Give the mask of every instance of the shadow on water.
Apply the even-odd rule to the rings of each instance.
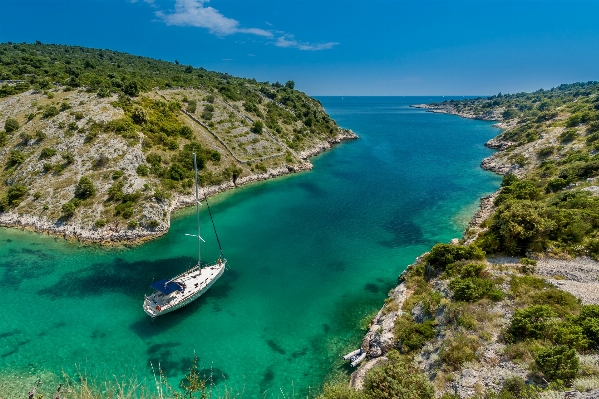
[[[272,383],[275,377],[275,375],[273,371],[271,366],[266,370],[260,383],[260,392],[265,392]]]
[[[384,224],[384,229],[394,236],[389,240],[380,241],[382,245],[388,248],[394,248],[412,245],[424,245],[428,244],[427,240],[424,237],[421,227],[411,220],[406,218],[406,214],[399,212],[390,220]]]
[[[116,258],[111,262],[96,263],[82,269],[65,273],[57,283],[52,286],[39,290],[38,293],[54,299],[65,297],[84,297],[95,296],[107,293],[120,293],[130,296],[143,298],[143,294],[148,291],[149,284],[155,279],[161,278],[167,273],[175,275],[194,265],[195,261],[190,257],[177,257],[173,258],[149,261],[128,262],[121,258]]]
[[[286,350],[279,345],[271,339],[267,339],[266,342],[270,349],[277,353],[281,354],[282,355],[286,354]]]
[[[36,278],[53,273],[55,268],[54,264],[55,256],[47,254],[47,251],[39,250],[33,250],[28,248],[16,249],[10,248],[0,263],[0,269],[5,269],[4,277],[2,283],[8,286],[18,288],[20,284],[24,280]]]

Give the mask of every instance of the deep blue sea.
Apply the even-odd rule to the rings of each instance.
[[[478,167],[482,159],[493,153],[482,144],[499,133],[490,123],[425,112],[408,105],[443,100],[437,97],[318,97],[324,107],[340,126],[354,130],[361,139],[344,143],[313,159],[315,170],[237,189],[212,198],[212,209],[230,268],[205,296],[185,308],[151,322],[142,309],[143,296],[153,279],[173,276],[194,263],[195,239],[183,235],[195,231],[195,215],[189,211],[178,212],[167,235],[136,248],[109,249],[83,245],[42,235],[10,229],[0,229],[0,398],[26,394],[37,378],[43,378],[48,393],[53,387],[51,382],[64,372],[72,375],[79,370],[101,378],[135,377],[150,386],[154,385],[150,364],[160,366],[173,385],[180,381],[196,353],[202,365],[213,376],[216,392],[228,388],[249,397],[303,397],[317,393],[325,380],[351,371],[341,363],[339,356],[361,344],[360,320],[377,310],[405,267],[436,243],[460,236],[477,207],[480,197],[497,190],[501,178]],[[208,239],[204,249],[207,259],[218,256],[214,238]]]

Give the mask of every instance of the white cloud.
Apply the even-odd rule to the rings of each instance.
[[[288,48],[296,48],[300,50],[309,51],[315,51],[329,49],[340,43],[334,42],[320,43],[312,44],[308,42],[300,42],[294,39],[294,36],[290,34],[285,34],[287,35],[280,36],[274,44],[279,47]]]
[[[268,30],[257,28],[246,28],[240,27],[240,22],[234,19],[226,17],[216,9],[205,4],[211,0],[175,0],[175,9],[171,12],[158,11],[154,14],[168,25],[181,26],[190,26],[208,29],[210,33],[219,36],[226,36],[238,33],[247,34],[269,38],[279,37],[273,44],[278,47],[289,48],[294,48],[306,51],[315,51],[329,49],[340,43],[335,42],[317,43],[301,42],[296,40],[293,35],[280,31],[274,29]],[[156,8],[155,0],[128,0],[134,3],[139,1],[143,1]],[[265,21],[266,25],[273,26],[270,22]]]
[[[273,37],[272,32],[257,28],[240,28],[237,20],[225,17],[217,9],[203,5],[210,0],[176,0],[174,13],[166,14],[160,10],[155,14],[164,21],[167,25],[186,26],[193,26],[207,29],[213,34],[224,36],[239,33],[251,34],[266,37]]]

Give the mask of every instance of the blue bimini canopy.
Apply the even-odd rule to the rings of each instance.
[[[168,295],[174,292],[175,291],[183,291],[183,289],[178,283],[170,281],[166,279],[163,279],[152,283],[150,286],[151,287],[158,291],[162,292],[163,294]]]

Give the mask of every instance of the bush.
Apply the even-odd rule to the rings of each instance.
[[[43,118],[50,118],[55,116],[59,114],[60,112],[57,107],[52,105],[53,106],[48,106],[44,109],[43,114],[42,113]]]
[[[139,125],[141,125],[145,124],[148,120],[148,115],[147,111],[143,108],[141,106],[135,105],[132,110],[131,118],[133,122]]]
[[[16,119],[12,118],[9,118],[5,121],[4,128],[7,133],[11,133],[18,130],[20,126],[18,121]]]
[[[580,369],[580,365],[578,357],[575,350],[564,345],[561,345],[541,350],[535,355],[535,364],[548,380],[558,382],[562,382],[568,385],[576,378]]]
[[[96,194],[95,188],[91,180],[86,177],[82,177],[79,181],[75,189],[75,197],[79,199],[84,200],[89,198]]]
[[[193,131],[189,126],[185,125],[181,127],[180,131],[180,135],[185,138],[190,139],[193,137]]]
[[[138,222],[135,220],[132,220],[128,221],[127,225],[129,229],[136,229],[138,226]]]
[[[557,177],[559,178],[554,178],[549,181],[546,187],[546,192],[548,193],[560,191],[568,185],[568,182],[562,178]]]
[[[539,393],[535,387],[526,384],[523,378],[517,377],[511,377],[506,379],[502,388],[498,394],[496,399],[534,399],[539,398]],[[492,399],[496,396],[491,396]]]
[[[531,200],[535,201],[541,199],[542,195],[540,191],[536,186],[535,182],[528,180],[520,180],[502,188],[500,193],[495,200],[494,203],[497,206],[511,199],[524,200]]]
[[[45,149],[44,147],[40,153],[40,159],[47,159],[51,158],[56,155],[57,151],[55,148],[47,147]]]
[[[263,125],[262,121],[258,120],[255,120],[251,128],[251,131],[256,134],[262,134],[264,125]]]
[[[549,232],[556,227],[555,222],[549,218],[547,209],[544,204],[527,200],[510,200],[499,206],[491,219],[490,228],[490,233],[495,233],[499,240],[500,250],[512,255],[522,254],[530,245],[539,241],[546,237]]]
[[[375,399],[434,399],[434,389],[430,383],[419,370],[415,370],[408,364],[401,360],[395,352],[388,353],[389,361],[381,367],[376,367],[367,374],[364,384],[364,393],[370,398]]]
[[[195,113],[197,108],[197,103],[195,100],[191,100],[190,102],[189,100],[187,107],[186,106],[186,111],[190,113]]]
[[[13,207],[18,205],[27,194],[29,192],[25,186],[17,184],[17,185],[10,186],[7,192],[7,197],[8,205]]]
[[[94,221],[94,226],[97,228],[101,228],[105,227],[107,223],[106,220],[101,219]]]
[[[561,133],[559,137],[561,142],[563,143],[567,143],[571,142],[578,136],[578,132],[574,129],[568,129]]]
[[[453,371],[459,370],[464,363],[475,360],[476,356],[476,352],[481,345],[480,341],[477,337],[471,336],[467,336],[464,334],[458,334],[455,338],[446,341],[443,346],[440,353],[440,357],[445,367]]]
[[[444,270],[448,265],[461,260],[480,260],[484,259],[485,255],[484,251],[483,251],[475,245],[466,246],[458,245],[458,246],[449,244],[439,243],[432,248],[429,254],[426,255],[425,260],[427,262],[432,266],[440,268]]]
[[[451,280],[449,286],[453,292],[452,299],[459,301],[472,302],[476,301],[485,297],[495,301],[502,300],[504,296],[503,292],[496,288],[495,284],[490,280],[476,277],[470,277],[466,278],[457,278]]]
[[[432,320],[425,321],[424,323],[416,323],[412,321],[408,321],[404,319],[400,319],[400,323],[395,324],[399,328],[402,321],[403,323],[400,328],[395,329],[400,331],[397,335],[399,343],[399,347],[404,354],[422,348],[426,342],[435,336],[435,328]]]
[[[212,112],[211,112],[204,110],[201,115],[201,118],[205,120],[211,120],[213,116]]]
[[[529,338],[535,339],[545,337],[548,333],[548,328],[550,323],[557,315],[550,306],[544,305],[536,305],[521,309],[514,310],[515,311],[508,329],[508,333],[514,341],[520,341]]]
[[[215,96],[213,95],[209,95],[206,97],[206,101],[210,103],[214,103],[215,99]]]
[[[9,167],[18,165],[22,164],[25,160],[26,158],[24,153],[18,150],[12,150],[10,154],[8,160],[8,165]]]
[[[147,226],[152,229],[153,229],[159,226],[159,222],[153,219],[149,221],[148,220]]]
[[[35,132],[35,136],[38,141],[40,142],[46,139],[47,135],[43,131],[39,130]]]
[[[62,205],[62,212],[64,216],[68,218],[72,217],[75,211],[80,204],[80,200],[76,199],[73,199],[68,202]]]
[[[143,164],[140,164],[136,169],[137,174],[140,176],[148,176],[149,172],[149,170],[147,166]]]
[[[586,337],[581,326],[576,325],[569,322],[564,322],[556,325],[553,333],[553,342],[560,345],[565,345],[569,347],[569,348],[573,348],[579,351],[586,349],[588,347],[589,341]]]

